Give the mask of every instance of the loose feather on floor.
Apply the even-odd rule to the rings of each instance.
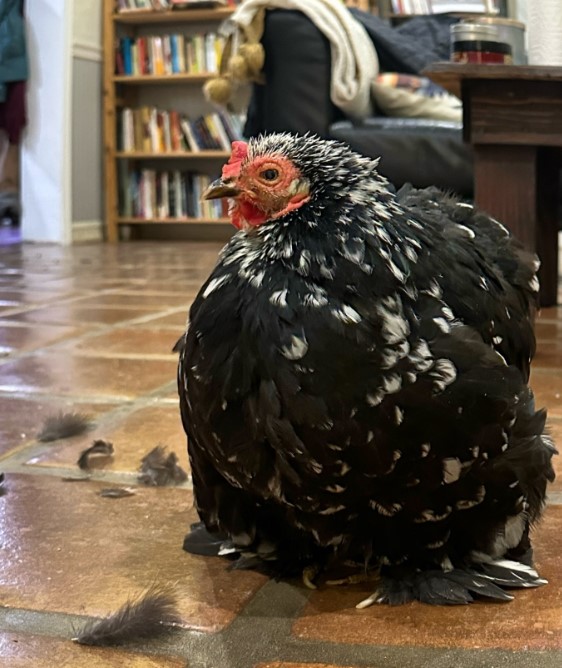
[[[144,594],[135,599],[129,600],[114,613],[103,619],[87,623],[73,639],[76,643],[88,645],[116,645],[142,638],[156,637],[170,632],[174,626],[180,624],[180,617],[177,608],[176,598],[172,589],[153,584]]]
[[[162,486],[184,482],[187,478],[187,474],[179,465],[177,456],[174,452],[166,453],[166,446],[158,445],[141,459],[141,466],[138,480],[146,485],[155,486]]]
[[[0,496],[3,496],[6,492],[6,488],[4,484],[5,482],[5,475],[2,471],[2,473],[0,473]]]
[[[134,495],[136,492],[133,488],[129,487],[115,487],[111,488],[104,488],[99,491],[99,495],[104,498],[122,498]]]
[[[50,442],[61,439],[68,438],[85,433],[91,426],[91,419],[86,414],[75,412],[68,412],[66,413],[61,411],[58,414],[49,416],[44,421],[43,426],[37,437],[40,442]]]
[[[114,456],[114,448],[112,443],[103,439],[95,439],[91,446],[86,449],[81,453],[77,463],[80,469],[85,470],[89,469],[91,466],[91,459],[101,457],[105,458]]]

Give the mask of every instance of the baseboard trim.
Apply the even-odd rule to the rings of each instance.
[[[72,243],[78,243],[98,241],[103,241],[104,238],[103,233],[103,226],[101,220],[95,220],[93,221],[77,221],[72,223]]]

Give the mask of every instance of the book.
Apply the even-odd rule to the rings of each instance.
[[[187,117],[181,117],[180,124],[184,138],[189,150],[193,152],[201,152],[201,147],[196,138],[191,124]]]
[[[170,38],[171,62],[171,70],[173,73],[177,73],[181,71],[179,67],[179,61],[177,35],[171,35]]]
[[[132,75],[133,71],[132,60],[132,39],[128,37],[121,38],[121,50],[123,61],[123,73],[127,75]]]
[[[160,76],[165,74],[165,59],[163,43],[163,38],[159,36],[152,37],[154,52],[153,71],[152,73]]]
[[[220,145],[223,150],[228,151],[231,149],[231,141],[225,128],[221,116],[217,112],[213,112],[210,116],[212,122],[219,137]]]
[[[119,150],[127,152],[159,153],[166,152],[199,152],[203,150],[214,150],[229,151],[233,141],[242,138],[241,121],[237,116],[223,112],[215,112],[190,120],[188,116],[176,110],[161,109],[154,107],[143,106],[136,108],[124,108],[118,111],[117,124],[117,143]]]
[[[497,3],[493,0],[457,0],[431,0],[431,5],[432,13],[435,14],[456,12],[469,13],[486,13],[497,9]]]
[[[216,34],[211,32],[204,35],[205,58],[204,63],[204,70],[208,72],[214,72],[218,71],[218,62],[217,64],[215,45],[217,41],[217,37]]]

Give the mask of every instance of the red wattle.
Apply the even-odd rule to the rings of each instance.
[[[238,230],[248,225],[256,227],[264,223],[269,218],[262,210],[258,208],[251,202],[239,199],[236,204],[231,216],[231,222]]]

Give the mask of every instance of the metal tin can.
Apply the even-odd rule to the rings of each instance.
[[[482,24],[461,22],[451,26],[451,60],[455,62],[464,63],[512,64],[512,46],[501,39],[498,34],[496,26]]]
[[[481,17],[464,19],[464,23],[476,23],[482,25],[493,25],[496,29],[498,38],[503,42],[510,44],[512,48],[513,65],[526,65],[528,62],[525,43],[525,33],[526,27],[524,23],[511,19],[500,17],[485,17]]]

